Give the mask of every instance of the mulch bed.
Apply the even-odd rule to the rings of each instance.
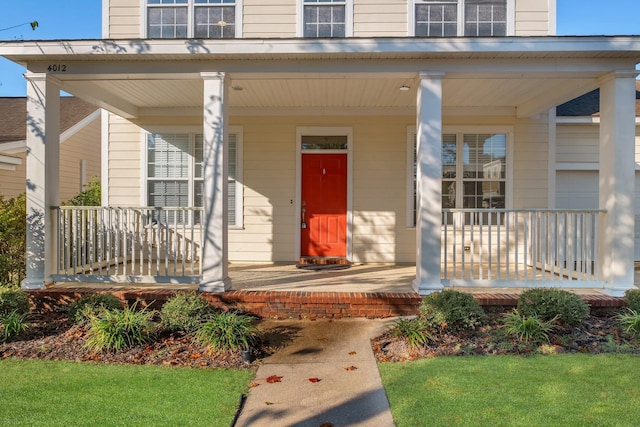
[[[377,361],[394,362],[441,356],[484,355],[519,355],[573,353],[615,353],[640,354],[640,339],[632,339],[621,332],[614,318],[615,310],[595,310],[580,326],[565,330],[557,330],[549,335],[549,343],[537,344],[523,343],[505,336],[500,321],[506,309],[498,309],[488,314],[488,324],[477,329],[456,333],[437,333],[423,346],[411,347],[405,339],[395,337],[389,332],[375,339],[372,344]]]

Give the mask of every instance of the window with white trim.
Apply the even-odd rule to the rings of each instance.
[[[507,152],[507,133],[482,133],[460,132],[458,133],[443,133],[442,138],[442,208],[475,209],[503,209],[507,206],[506,193],[506,187],[508,163]],[[409,184],[411,197],[410,201],[412,215],[409,222],[411,226],[416,226],[417,202],[416,180],[417,170],[417,148],[416,133],[412,130],[410,141],[411,163],[409,167],[412,172]]]
[[[224,39],[238,37],[238,19],[240,13],[239,0],[147,0],[147,12],[146,21],[148,38],[205,38]]]
[[[445,37],[464,36],[469,37],[506,36],[508,32],[509,9],[513,0],[413,0],[413,25],[414,35],[418,37]]]
[[[155,207],[203,207],[203,135],[192,133],[147,134],[147,205]],[[240,130],[233,132],[229,131],[228,145],[228,225],[234,227],[242,227],[242,203],[241,164],[240,159],[242,136]]]
[[[349,21],[350,0],[302,0],[302,11],[303,27],[302,36],[306,38],[324,38],[345,37],[349,35],[348,23]]]

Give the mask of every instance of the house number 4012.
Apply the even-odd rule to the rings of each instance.
[[[67,70],[67,65],[65,64],[52,64],[54,65],[49,65],[47,69],[50,72],[66,72]]]

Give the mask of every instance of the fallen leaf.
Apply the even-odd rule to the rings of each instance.
[[[351,355],[353,355],[351,356],[358,354],[354,351],[352,351],[347,354]]]
[[[281,382],[281,380],[282,376],[273,375],[269,377],[265,380],[269,383],[272,383]]]
[[[326,423],[321,424],[320,427],[331,427],[335,426],[331,423],[326,422]]]
[[[201,354],[199,353],[194,353],[196,354],[192,354],[188,357],[193,360],[196,359],[200,358],[201,356]]]
[[[322,381],[318,378],[313,377],[308,379],[311,383],[316,383],[320,381]]]
[[[318,338],[318,341],[323,342],[327,342],[328,340],[328,338],[324,338],[324,337],[322,338]]]
[[[266,401],[265,404],[269,406],[269,405],[273,405],[275,403]]]
[[[250,383],[249,386],[250,388],[254,388],[259,386],[261,384],[255,383]]]
[[[352,371],[358,369],[358,368],[354,366],[351,366],[343,368],[348,371]]]

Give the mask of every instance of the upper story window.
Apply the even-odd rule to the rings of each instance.
[[[239,37],[239,30],[242,26],[239,24],[240,14],[235,12],[240,9],[239,4],[240,0],[147,0],[147,38],[232,38]]]
[[[413,28],[415,37],[447,37],[462,36],[473,37],[496,36],[506,36],[509,32],[509,9],[513,0],[414,0]]]
[[[352,0],[301,0],[302,6],[302,28],[301,35],[306,38],[329,38],[346,37],[352,35],[352,13],[353,7]]]

